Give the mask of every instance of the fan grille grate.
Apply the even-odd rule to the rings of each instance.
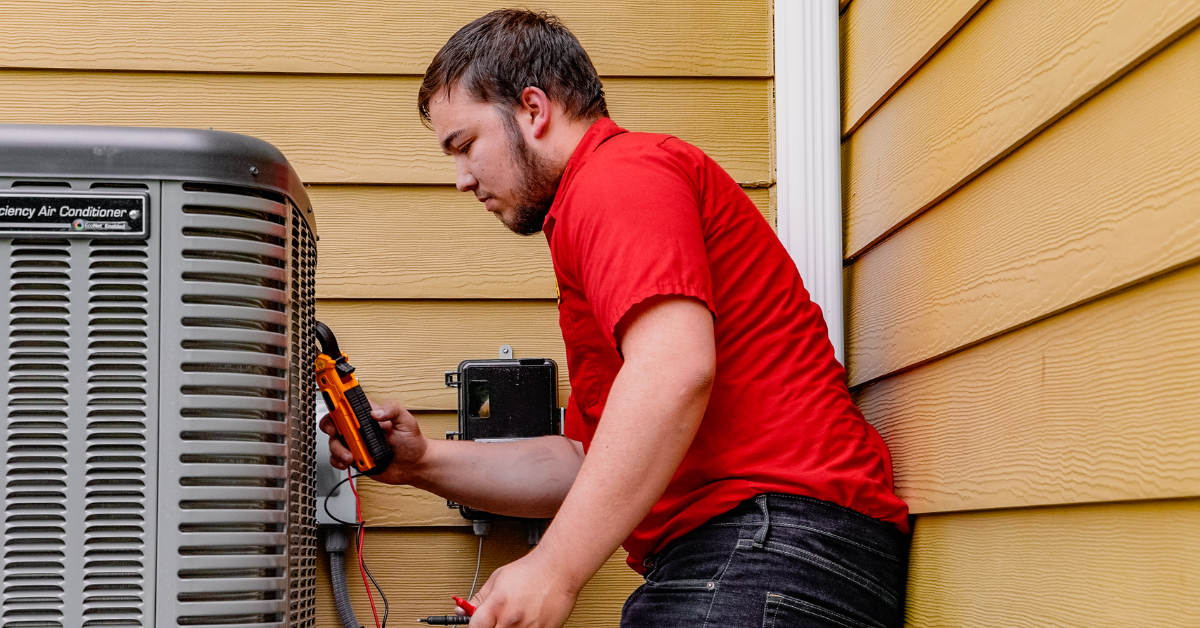
[[[176,622],[180,625],[309,625],[295,619],[295,565],[297,546],[312,545],[313,530],[297,524],[296,503],[303,503],[311,436],[311,400],[303,401],[300,369],[308,357],[298,353],[295,341],[312,315],[311,288],[307,299],[299,294],[293,277],[303,272],[295,226],[289,230],[288,206],[271,199],[235,194],[236,190],[184,190],[181,259],[181,337],[175,341],[182,354],[179,394],[183,400],[177,436],[183,473],[177,479],[179,516]]]
[[[291,532],[289,550],[291,627],[306,628],[315,624],[316,566],[316,499],[315,476],[316,437],[314,424],[315,378],[311,366],[315,359],[315,281],[316,249],[312,234],[298,209],[293,208],[292,225],[292,346],[292,372],[291,395],[294,402],[290,418],[292,443],[290,469],[289,525]]]
[[[5,454],[5,503],[3,628],[63,627],[63,572],[65,568],[68,449],[69,292],[70,243],[64,240],[13,240],[8,257],[8,299],[7,448]]]
[[[149,288],[147,243],[143,241],[92,240],[89,254],[87,420],[83,626],[143,626],[143,595],[146,582],[146,552],[147,387]]]

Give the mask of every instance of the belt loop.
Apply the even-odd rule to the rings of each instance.
[[[758,548],[763,548],[766,541],[770,524],[768,507],[766,494],[761,494],[755,497],[756,503],[762,512],[763,522],[761,527],[756,534],[753,540],[753,547]]]

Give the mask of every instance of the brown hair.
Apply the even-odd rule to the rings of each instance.
[[[551,100],[563,106],[573,119],[593,119],[608,116],[604,93],[597,73],[589,57],[577,39],[558,18],[548,13],[503,8],[487,14],[458,30],[434,57],[425,74],[418,96],[418,110],[426,124],[430,123],[429,103],[435,94],[458,83],[479,101],[515,107],[519,105],[521,92],[527,87],[537,87],[544,91]]]

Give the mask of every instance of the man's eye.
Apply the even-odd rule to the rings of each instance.
[[[459,149],[459,152],[464,154],[468,153],[470,148],[473,144],[473,142],[469,142],[465,144]]]

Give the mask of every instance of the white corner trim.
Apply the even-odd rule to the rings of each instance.
[[[838,361],[844,363],[844,324],[842,281],[842,219],[840,169],[839,43],[838,0],[774,0],[774,49],[777,209],[778,235],[793,259],[812,298],[822,308]]]

